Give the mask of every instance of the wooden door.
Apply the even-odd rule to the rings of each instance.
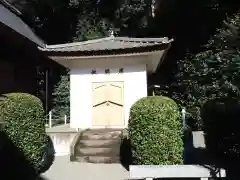
[[[97,83],[93,83],[93,126],[123,126],[124,124],[124,120],[123,99],[123,82],[101,82]]]

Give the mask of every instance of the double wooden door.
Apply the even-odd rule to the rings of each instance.
[[[92,83],[93,107],[93,120],[92,125],[95,126],[107,126],[105,127],[112,126],[124,126],[124,110],[123,91],[124,85],[123,87],[123,82],[115,82],[111,81],[113,82],[96,82]]]

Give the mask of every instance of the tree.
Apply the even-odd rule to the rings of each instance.
[[[78,19],[77,27],[76,29],[76,33],[73,39],[73,41],[84,41],[93,39],[102,38],[108,36],[109,34],[110,29],[111,29],[108,22],[104,19],[98,19],[84,16]]]
[[[202,51],[196,54],[188,54],[185,59],[179,62],[178,66],[180,70],[175,77],[175,82],[171,84],[171,88],[176,87],[183,91],[178,94],[172,94],[180,103],[188,108],[190,118],[201,121],[200,112],[201,107],[208,101],[217,98],[226,99],[230,97],[238,101],[240,100],[240,53],[240,14],[236,13],[232,18],[227,18],[227,20],[223,22],[222,27],[217,32],[202,49]]]
[[[114,26],[118,31],[120,35],[136,37],[137,36],[141,36],[141,32],[144,31],[148,31],[149,24],[152,19],[152,10],[151,6],[153,2],[152,0],[133,0],[131,1],[122,1],[122,3],[118,5],[118,7],[115,12],[115,18],[112,22]]]
[[[65,115],[69,116],[70,114],[70,80],[69,73],[67,72],[62,75],[60,80],[55,87],[53,93],[53,113],[54,119],[63,119]]]

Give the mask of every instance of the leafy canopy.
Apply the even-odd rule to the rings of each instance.
[[[225,99],[229,97],[239,100],[240,96],[240,50],[240,14],[238,13],[225,21],[223,21],[222,28],[218,29],[217,32],[202,49],[202,51],[196,54],[187,54],[186,58],[178,62],[179,72],[175,75],[176,80],[175,83],[171,84],[170,89],[173,88],[177,90],[173,95],[174,99],[178,100],[179,103],[187,107],[189,113],[189,117],[201,122],[200,111],[203,104],[210,100],[217,98]]]

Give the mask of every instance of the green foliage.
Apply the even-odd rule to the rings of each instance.
[[[76,31],[76,35],[73,41],[80,40],[86,40],[98,38],[105,37],[109,35],[109,30],[114,29],[116,34],[125,34],[129,35],[130,32],[136,31],[141,28],[147,27],[148,23],[149,14],[151,3],[152,5],[152,0],[142,0],[126,1],[122,0],[118,1],[102,0],[95,1],[89,0],[85,1],[73,0],[70,1],[71,7],[74,7],[78,9],[78,19]]]
[[[116,33],[124,32],[124,34],[129,34],[129,32],[135,32],[143,27],[147,27],[150,8],[152,0],[139,0],[129,1],[121,0],[117,1],[107,0],[53,0],[49,1],[45,0],[16,0],[14,4],[23,14],[25,21],[32,26],[39,35],[50,44],[62,43],[70,41],[80,41],[104,37],[108,35],[109,29],[115,29]]]
[[[239,100],[240,96],[240,57],[239,53],[240,41],[240,17],[238,13],[235,16],[224,21],[221,29],[217,30],[217,32],[202,49],[202,51],[196,54],[187,54],[185,59],[178,62],[179,73],[176,74],[175,78],[175,82],[168,88],[177,90],[172,94],[172,98],[175,99],[187,108],[188,116],[189,121],[194,121],[194,128],[202,129],[202,120],[200,115],[201,107],[208,101],[217,98],[225,99],[230,97]]]
[[[183,133],[181,127],[180,112],[176,103],[171,99],[167,97],[161,96],[153,96],[151,97],[146,97],[139,100],[131,107],[130,115],[129,128],[129,137],[131,142],[133,158],[133,164],[152,164],[156,165],[161,164],[183,164],[182,154],[183,156],[183,140],[182,142]]]
[[[67,73],[62,75],[60,80],[56,86],[54,87],[53,96],[53,106],[54,104],[53,111],[53,117],[59,119],[63,119],[65,114],[66,115],[69,116],[70,114],[70,78],[69,73],[65,72]]]
[[[39,0],[7,0],[20,10],[22,12],[24,19],[37,33],[42,38],[49,44],[63,43],[75,40],[83,40],[89,26],[93,26],[101,33],[104,28],[99,28],[98,26],[100,22],[107,22],[108,26],[115,29],[120,35],[141,36],[153,36],[158,37],[165,36],[174,37],[180,35],[182,40],[180,45],[182,49],[182,44],[188,43],[191,38],[191,45],[199,43],[197,43],[202,36],[208,37],[209,29],[215,29],[215,25],[219,24],[219,20],[229,11],[232,11],[239,8],[239,3],[232,0],[227,1],[217,0],[210,0],[194,2],[189,0],[182,2],[175,1],[139,0],[119,0],[117,1],[109,0]],[[156,6],[156,18],[151,17],[151,6],[153,2]],[[179,41],[179,38],[174,38],[178,41]],[[168,23],[170,22],[177,22],[175,23]]]
[[[112,22],[115,28],[119,30],[119,33],[125,35],[136,36],[141,29],[149,27],[150,20],[152,19],[151,12],[151,10],[152,0],[135,0],[133,1],[122,1],[122,2],[116,10],[115,13],[115,18]]]
[[[36,172],[39,172],[43,166],[43,157],[45,156],[45,152],[47,144],[47,137],[45,132],[44,113],[43,107],[41,101],[37,98],[31,95],[22,93],[12,93],[10,94],[6,94],[4,98],[1,102],[0,107],[1,112],[0,115],[1,119],[5,122],[4,128],[2,129],[8,136],[10,140],[14,143],[16,147],[18,147],[20,151],[22,151],[29,163],[35,168]]]
[[[75,36],[73,40],[76,41],[83,41],[95,39],[99,38],[103,38],[107,36],[109,36],[109,32],[110,28],[107,23],[106,21],[106,24],[103,20],[99,19],[93,22],[90,22],[87,17],[80,17],[86,19],[81,19],[79,18],[77,25],[76,35]]]
[[[73,0],[70,4],[79,10],[78,19],[76,30],[76,36],[74,37],[74,41],[78,41],[87,40],[105,37],[109,35],[109,31],[113,29],[116,34],[130,35],[132,31],[135,32],[140,29],[148,26],[150,15],[152,0],[146,0],[122,1],[108,1],[110,0],[104,1],[79,1]]]

